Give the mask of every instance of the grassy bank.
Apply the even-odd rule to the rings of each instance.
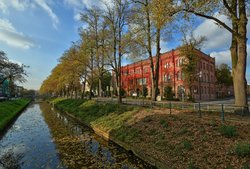
[[[151,109],[132,106],[119,105],[108,103],[98,103],[94,101],[89,101],[65,99],[56,99],[52,101],[59,108],[70,113],[85,123],[86,123],[105,132],[111,137],[127,145],[133,149],[141,152],[150,159],[154,159],[164,164],[164,168],[250,168],[250,123],[237,121],[223,122],[219,119],[209,118],[200,118],[175,110],[171,116],[168,109]]]
[[[2,131],[16,116],[30,101],[29,99],[17,99],[19,100],[15,100],[0,102],[0,131]]]

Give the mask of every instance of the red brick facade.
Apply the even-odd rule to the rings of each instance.
[[[162,54],[160,59],[159,76],[159,84],[160,94],[163,98],[164,87],[171,86],[176,98],[177,97],[180,98],[182,94],[180,93],[185,93],[185,94],[189,93],[187,86],[185,84],[181,66],[184,60],[184,56],[180,56],[180,51],[177,49]],[[215,59],[209,56],[198,50],[196,51],[199,58],[197,68],[197,80],[193,84],[193,99],[198,100],[206,100],[215,99],[216,95],[215,84]],[[150,63],[149,59],[145,60],[134,63],[121,67],[122,77],[122,88],[125,90],[126,94],[131,96],[134,93],[139,90],[141,90],[143,85],[148,88],[148,95],[150,95],[151,87],[151,82]]]

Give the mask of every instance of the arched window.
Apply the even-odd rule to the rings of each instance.
[[[177,80],[181,80],[181,71],[178,71],[177,74]]]
[[[167,76],[167,80],[170,82],[171,81],[171,77],[169,73]]]
[[[167,82],[167,74],[164,74],[164,82]]]

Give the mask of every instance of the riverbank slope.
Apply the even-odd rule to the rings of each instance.
[[[92,128],[96,132],[106,138],[110,139],[127,149],[132,151],[141,158],[160,168],[250,168],[250,122],[230,121],[222,122],[221,120],[213,118],[200,118],[181,111],[173,110],[173,114],[169,115],[169,110],[165,109],[152,109],[133,106],[112,104],[110,103],[100,103],[93,101],[66,99],[49,100],[59,109],[69,113]]]
[[[18,100],[13,100],[0,102],[0,132],[4,130],[11,122],[30,102],[30,100],[28,99],[16,99]]]

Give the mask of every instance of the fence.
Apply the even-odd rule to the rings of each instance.
[[[172,114],[173,110],[184,110],[190,112],[197,115],[198,117],[209,116],[213,116],[218,118],[219,117],[223,122],[227,117],[227,119],[248,120],[250,121],[250,117],[245,117],[246,113],[249,113],[245,110],[249,110],[249,107],[244,107],[236,106],[232,104],[211,104],[199,102],[197,103],[180,102],[164,101],[154,101],[143,99],[131,99],[123,98],[122,101],[123,104],[134,105],[152,108],[154,107],[161,108],[169,109],[169,113]],[[114,98],[95,98],[97,101],[102,102],[116,103],[118,99]]]

